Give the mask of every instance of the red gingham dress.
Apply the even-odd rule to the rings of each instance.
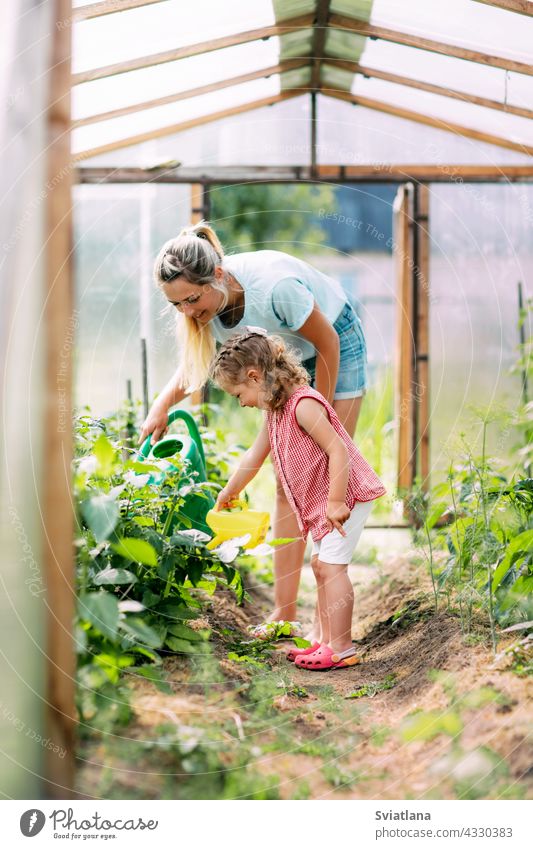
[[[282,484],[288,500],[296,514],[304,538],[310,531],[314,542],[323,538],[330,530],[325,516],[329,490],[329,457],[308,433],[301,428],[297,421],[295,413],[298,402],[303,398],[310,397],[323,404],[328,414],[330,423],[345,443],[349,453],[350,471],[346,497],[346,504],[351,511],[358,502],[372,501],[387,492],[381,481],[357,448],[342,425],[334,409],[321,394],[306,384],[295,391],[290,397],[282,409],[275,412],[267,411],[267,422],[273,462]]]

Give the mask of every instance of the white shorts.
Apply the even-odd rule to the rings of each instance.
[[[339,531],[335,529],[313,544],[312,556],[317,555],[322,562],[333,564],[349,564],[367,519],[373,507],[373,501],[367,502],[357,502],[343,526],[346,536],[342,536]]]

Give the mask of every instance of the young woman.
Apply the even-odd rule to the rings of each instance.
[[[226,256],[215,232],[207,223],[183,229],[178,236],[163,245],[155,262],[154,277],[168,301],[177,311],[177,334],[182,356],[178,370],[156,399],[143,426],[141,440],[151,433],[155,443],[167,429],[168,409],[183,399],[187,393],[204,385],[218,341],[222,343],[243,326],[256,326],[275,333],[298,352],[315,388],[330,402],[346,431],[353,436],[366,386],[366,347],[362,326],[339,283],[303,261],[282,252],[266,250]],[[301,540],[277,550],[275,558],[275,606],[269,620],[296,620],[296,601],[306,542]],[[299,537],[298,522],[278,479],[273,531],[276,537]]]
[[[266,411],[264,427],[217,498],[217,508],[229,507],[258,472],[270,453],[287,497],[296,515],[302,540],[310,533],[313,540],[312,565],[318,587],[318,630],[316,642],[305,650],[291,650],[287,657],[301,667],[315,671],[346,667],[358,662],[351,636],[353,604],[353,588],[348,575],[348,566],[374,500],[385,493],[383,484],[357,449],[332,407],[322,395],[308,385],[308,376],[293,352],[287,349],[279,337],[270,337],[263,332],[253,331],[235,336],[222,346],[213,363],[211,374],[220,387],[239,400],[241,406],[257,407]]]

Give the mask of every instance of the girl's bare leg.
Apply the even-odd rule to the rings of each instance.
[[[276,478],[276,507],[273,525],[274,538],[296,538],[295,542],[284,545],[276,549],[274,556],[275,586],[275,607],[269,619],[274,621],[283,620],[295,621],[297,617],[297,600],[298,590],[305,549],[305,540],[302,539],[296,516],[288,502],[280,482]]]
[[[351,634],[354,599],[353,587],[348,575],[348,564],[329,564],[318,560],[315,569],[315,574],[320,575],[323,583],[326,607],[325,611],[328,619],[329,639],[326,643],[336,652],[342,652],[352,647],[352,639]]]
[[[326,593],[325,588],[324,571],[320,567],[320,562],[316,554],[311,562],[317,583],[317,598],[316,613],[318,620],[318,629],[313,637],[321,644],[329,644],[330,638],[329,621],[328,617]]]

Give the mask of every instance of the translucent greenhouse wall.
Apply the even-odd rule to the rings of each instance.
[[[50,4],[36,5],[28,0],[17,0],[0,6],[0,52],[4,61],[0,84],[0,101],[7,108],[0,110],[0,141],[3,152],[3,167],[0,173],[2,204],[0,211],[0,242],[3,285],[0,290],[0,354],[3,406],[0,439],[0,545],[2,554],[0,604],[1,693],[0,698],[0,792],[3,798],[20,799],[39,798],[42,794],[42,778],[46,751],[45,712],[46,706],[45,683],[46,658],[45,635],[47,608],[42,551],[41,493],[44,404],[44,351],[42,326],[45,283],[43,253],[46,202],[46,151],[47,52],[43,47],[53,27]]]
[[[520,401],[520,378],[509,372],[517,358],[519,340],[518,323],[518,281],[522,282],[526,295],[533,296],[533,185],[437,185],[433,184],[430,195],[430,232],[431,236],[430,285],[431,466],[434,476],[447,468],[450,456],[456,454],[459,433],[466,428],[470,439],[479,438],[479,421],[471,410],[474,406],[493,413],[514,414]],[[507,420],[499,420],[489,428],[489,446],[495,455],[516,461],[515,433]]]
[[[176,368],[172,316],[162,313],[164,301],[151,280],[154,257],[162,243],[177,234],[190,220],[191,194],[190,185],[123,186],[77,186],[74,191],[75,255],[76,297],[79,321],[77,350],[75,403],[78,409],[88,404],[95,414],[114,412],[127,398],[127,380],[132,380],[133,397],[142,398],[141,336],[147,339],[149,372],[148,379],[150,397],[160,390]]]

